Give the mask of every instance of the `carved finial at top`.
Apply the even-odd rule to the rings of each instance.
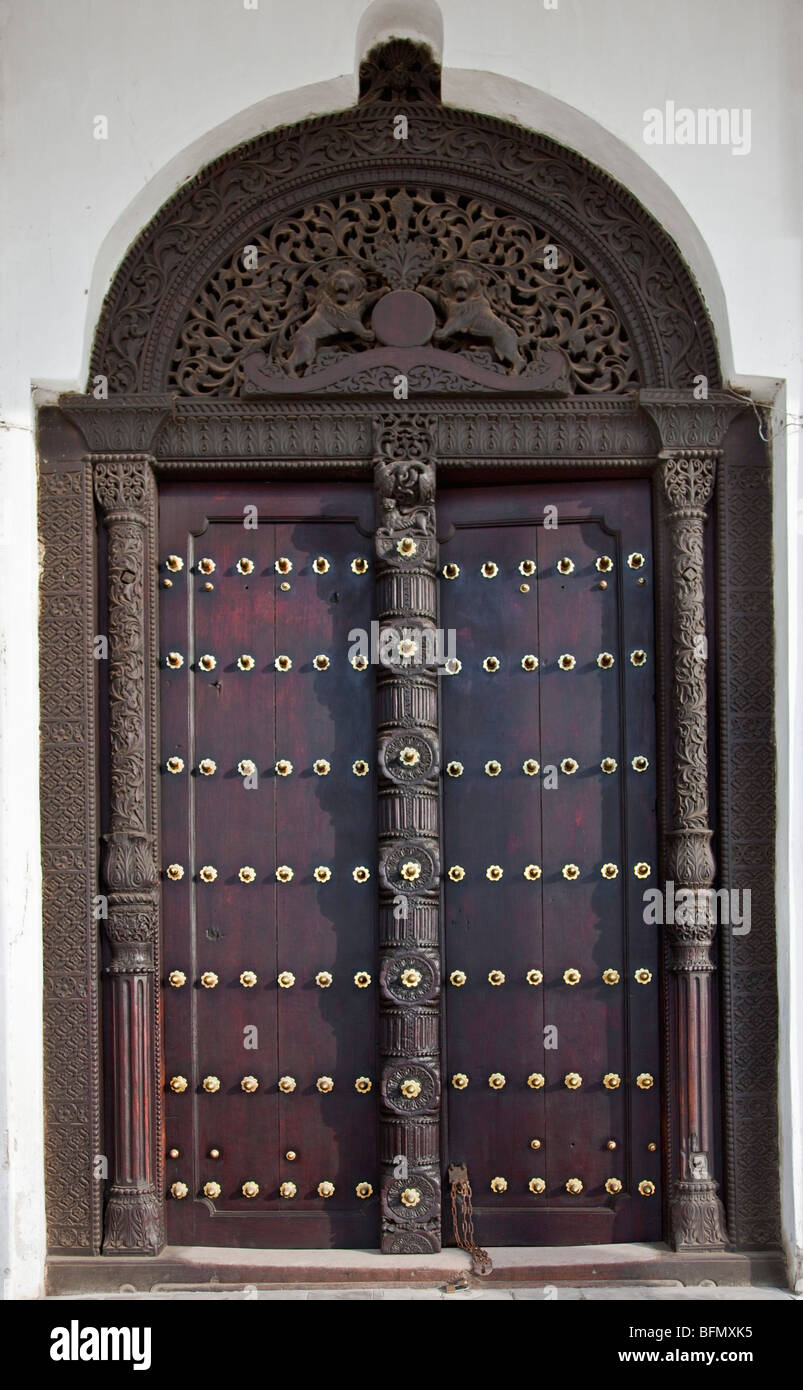
[[[394,39],[372,49],[360,65],[360,102],[418,102],[441,103],[441,69],[428,46],[408,39]]]

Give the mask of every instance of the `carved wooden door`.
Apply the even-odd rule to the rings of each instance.
[[[378,1243],[376,1075],[376,800],[372,672],[348,661],[350,629],[369,627],[373,604],[372,528],[373,494],[370,485],[174,484],[164,486],[160,494],[161,802],[163,856],[165,1119],[168,1239],[173,1244],[373,1247]]]
[[[443,752],[444,977],[447,1007],[443,1070],[449,1157],[467,1166],[473,1188],[476,1235],[483,1245],[549,1245],[661,1239],[658,928],[644,923],[642,894],[657,879],[652,545],[648,482],[455,489],[439,493],[441,625],[454,633],[460,670],[441,680]]]

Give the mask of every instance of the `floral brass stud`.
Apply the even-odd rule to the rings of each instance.
[[[504,1177],[496,1176],[490,1180],[490,1187],[491,1191],[497,1194],[505,1193],[508,1187],[508,1182]]]
[[[602,975],[602,979],[605,984],[609,986],[613,986],[619,983],[620,977],[618,970],[611,968],[607,968]]]
[[[579,765],[575,759],[571,757],[566,757],[561,761],[560,766],[561,771],[567,775],[573,775],[578,769]]]
[[[563,575],[568,575],[573,573],[575,569],[574,562],[568,557],[562,557],[557,563],[556,567],[559,573]]]
[[[168,758],[166,762],[166,768],[169,773],[174,774],[180,774],[184,769],[184,764],[183,759],[176,755],[175,755]]]
[[[363,575],[368,572],[369,565],[369,561],[363,557],[356,557],[351,562],[350,568],[355,575]]]
[[[421,866],[419,862],[414,860],[408,860],[401,865],[400,872],[402,878],[408,882],[415,882],[420,878],[421,872]]]
[[[604,1185],[606,1192],[610,1195],[616,1195],[622,1191],[622,1182],[617,1178],[608,1178]]]
[[[404,746],[399,753],[399,760],[405,767],[415,767],[420,763],[421,759],[420,751],[416,747],[410,746]]]
[[[617,865],[609,862],[602,865],[601,872],[602,877],[607,880],[614,880],[618,875],[619,871]]]
[[[281,673],[287,673],[292,667],[292,660],[287,654],[279,654],[274,661],[274,666],[277,671]]]
[[[209,672],[215,669],[217,665],[217,661],[215,656],[211,654],[203,654],[199,659],[198,664],[199,668],[205,672]]]
[[[420,1081],[413,1077],[404,1079],[401,1083],[399,1088],[403,1096],[408,1099],[416,1099],[421,1093],[422,1087]]]
[[[579,878],[580,870],[576,864],[572,863],[566,863],[562,869],[562,876],[569,881],[574,881]]]
[[[650,970],[646,968],[639,968],[634,973],[634,978],[637,983],[645,985],[650,983],[652,979],[652,974]]]
[[[443,667],[445,674],[452,676],[458,674],[462,669],[462,663],[456,658],[451,657],[446,660]]]
[[[602,669],[609,669],[613,667],[615,660],[614,656],[610,653],[605,651],[598,654],[596,661],[599,668]]]
[[[331,765],[328,760],[322,758],[316,760],[313,764],[313,770],[317,776],[327,776],[331,770]]]
[[[241,1080],[240,1086],[243,1092],[250,1094],[256,1092],[259,1087],[259,1082],[257,1078],[252,1075],[246,1075]]]
[[[172,970],[168,976],[168,982],[172,988],[180,988],[184,986],[187,978],[184,972],[179,970]]]
[[[255,568],[254,561],[247,557],[241,557],[237,562],[235,567],[237,572],[242,575],[249,575],[253,573]]]
[[[459,988],[466,984],[467,980],[466,972],[458,969],[451,972],[449,978],[452,985]]]
[[[200,977],[201,986],[207,989],[215,988],[219,982],[219,978],[216,972],[210,971],[204,971]]]
[[[456,778],[462,775],[464,771],[464,767],[462,763],[453,759],[452,761],[448,762],[446,768],[447,775],[453,778]]]
[[[212,883],[218,878],[218,872],[215,866],[209,865],[203,865],[199,872],[199,877],[201,881],[207,884]]]
[[[575,1072],[569,1072],[564,1077],[564,1084],[568,1090],[576,1090],[581,1088],[583,1079],[579,1073]]]
[[[641,667],[647,662],[647,653],[642,649],[635,649],[630,655],[630,661],[634,667]]]
[[[169,1084],[171,1091],[176,1094],[182,1094],[188,1089],[188,1081],[184,1076],[179,1075],[171,1077]]]
[[[358,1093],[362,1094],[366,1094],[370,1092],[372,1088],[372,1082],[370,1078],[363,1076],[356,1078],[354,1085]]]
[[[642,755],[637,755],[632,760],[631,765],[636,772],[643,773],[649,766],[648,759]]]
[[[243,1195],[248,1199],[253,1199],[257,1197],[260,1191],[259,1184],[252,1180],[248,1180],[242,1184],[241,1190]]]
[[[238,658],[236,663],[238,670],[245,672],[251,671],[255,668],[256,664],[255,658],[250,653],[242,653]]]
[[[645,560],[644,556],[638,552],[634,552],[628,555],[627,563],[630,568],[637,569],[643,567]]]
[[[601,573],[609,573],[613,568],[613,560],[608,555],[602,555],[597,557],[595,564],[597,571]]]
[[[352,765],[352,770],[355,775],[360,777],[368,775],[369,770],[369,765],[367,761],[358,758]]]
[[[492,969],[488,975],[488,981],[493,987],[498,987],[504,984],[506,978],[503,971],[496,969]]]
[[[568,968],[563,973],[563,979],[566,984],[573,987],[577,985],[581,979],[581,972],[575,968]]]
[[[238,872],[238,876],[241,882],[245,884],[253,883],[257,877],[255,869],[252,866],[246,865],[240,868]]]
[[[361,884],[367,882],[370,877],[370,872],[368,868],[364,866],[356,866],[351,873],[354,881]]]
[[[184,876],[184,868],[179,864],[173,863],[168,865],[165,872],[168,879],[172,881],[180,881]]]
[[[646,1197],[654,1195],[656,1189],[654,1183],[649,1180],[641,1180],[638,1185],[638,1190],[639,1194]]]
[[[323,671],[329,669],[331,663],[328,655],[322,653],[316,655],[313,659],[313,665],[316,670]]]
[[[490,865],[486,870],[486,877],[493,882],[497,882],[502,879],[504,871],[501,866],[495,865]]]
[[[488,1081],[489,1086],[491,1089],[500,1090],[505,1087],[506,1081],[505,1075],[499,1072],[494,1072],[489,1076]]]
[[[579,1195],[583,1190],[583,1182],[578,1178],[570,1178],[565,1185],[565,1190],[572,1195]]]
[[[252,759],[246,758],[240,760],[237,765],[237,770],[240,775],[244,777],[249,777],[254,775],[257,770],[256,765]]]
[[[616,771],[618,765],[616,759],[610,757],[606,757],[601,760],[600,767],[603,773],[610,775]]]
[[[537,760],[532,758],[527,758],[522,765],[522,769],[525,775],[530,776],[536,776],[541,768]]]
[[[176,1181],[171,1186],[170,1191],[174,1199],[181,1200],[185,1198],[188,1194],[188,1187],[183,1181]]]
[[[418,649],[418,645],[413,638],[408,637],[400,639],[398,650],[403,663],[409,662],[416,656]]]
[[[465,876],[465,870],[462,866],[454,865],[448,869],[448,876],[451,882],[460,882],[464,880]]]
[[[634,867],[634,874],[636,878],[642,880],[648,878],[651,872],[651,868],[649,864],[643,861],[639,861]]]
[[[317,556],[313,562],[312,567],[315,573],[321,575],[328,573],[331,567],[328,558],[321,556]]]
[[[535,1195],[540,1195],[544,1193],[546,1189],[546,1181],[540,1177],[535,1177],[529,1180],[528,1186],[529,1191]]]
[[[414,968],[408,968],[403,970],[400,977],[401,983],[405,988],[414,989],[420,984],[422,977],[421,972]]]
[[[543,980],[543,974],[541,970],[537,969],[529,969],[526,974],[526,982],[531,986],[538,986],[542,984]]]
[[[203,557],[198,561],[197,568],[198,572],[205,575],[209,575],[216,571],[216,564],[214,560],[208,557]]]
[[[320,971],[315,976],[315,983],[320,988],[329,988],[333,982],[333,977],[331,973],[327,971]]]
[[[454,1089],[461,1090],[466,1089],[469,1084],[469,1079],[467,1075],[461,1072],[453,1074],[451,1080],[451,1084]]]
[[[213,1075],[209,1075],[203,1078],[202,1085],[204,1091],[210,1094],[218,1093],[221,1084],[219,1078]]]
[[[455,563],[449,563],[443,566],[442,571],[443,577],[448,580],[454,580],[460,575],[460,567]]]
[[[396,548],[398,554],[404,558],[412,558],[417,552],[418,546],[415,540],[410,537],[404,537],[397,543]]]
[[[313,871],[313,876],[316,882],[321,884],[329,882],[332,876],[332,870],[327,866],[317,866]]]
[[[288,557],[278,557],[274,563],[274,568],[277,573],[285,575],[291,572],[293,568],[293,563]]]
[[[489,673],[495,673],[500,669],[501,663],[500,659],[496,656],[490,655],[485,658],[482,663],[483,669]]]
[[[542,1089],[545,1085],[545,1078],[543,1074],[535,1072],[531,1074],[527,1077],[527,1084],[529,1088],[535,1090]]]
[[[293,987],[295,983],[295,975],[290,971],[284,970],[277,975],[277,983],[280,988],[287,989]]]
[[[355,1188],[355,1192],[358,1197],[363,1200],[371,1197],[373,1193],[373,1186],[368,1182],[359,1182]]]
[[[523,577],[531,577],[536,571],[536,562],[531,559],[524,559],[519,564],[518,568]]]
[[[296,1088],[296,1080],[292,1076],[287,1075],[280,1077],[278,1083],[278,1089],[285,1094],[291,1094]]]
[[[362,654],[356,654],[351,659],[351,664],[354,670],[362,672],[367,669],[368,663],[368,658]]]
[[[174,573],[180,572],[184,566],[184,562],[181,556],[172,554],[167,557],[165,564],[167,569]]]
[[[334,1088],[334,1082],[332,1078],[328,1076],[320,1076],[316,1082],[316,1089],[323,1094],[331,1092]]]
[[[217,764],[212,758],[204,758],[199,763],[199,770],[202,775],[207,776],[214,775],[217,769]]]
[[[501,763],[494,759],[491,759],[485,763],[484,768],[486,775],[493,777],[500,775],[502,768]]]
[[[496,577],[499,571],[496,563],[492,561],[485,561],[481,568],[481,573],[484,578],[489,579]]]
[[[294,870],[289,866],[285,865],[281,865],[276,868],[275,876],[278,882],[287,883],[291,881],[294,875]]]
[[[222,1188],[218,1182],[209,1180],[205,1183],[202,1189],[205,1196],[213,1200],[220,1197]]]
[[[649,1073],[641,1073],[636,1078],[636,1084],[639,1089],[646,1090],[651,1089],[654,1084],[654,1077]]]
[[[171,651],[167,653],[165,660],[168,667],[172,669],[180,669],[184,664],[184,656],[179,652],[175,651]]]
[[[608,1090],[615,1090],[619,1088],[621,1083],[621,1078],[617,1073],[609,1072],[604,1075],[603,1080],[603,1086]]]
[[[297,1195],[297,1189],[296,1184],[289,1180],[281,1183],[279,1189],[280,1196],[284,1199],[291,1200]]]
[[[568,671],[574,669],[576,662],[575,658],[572,654],[566,653],[559,656],[558,661],[558,665],[561,670]]]
[[[409,1209],[414,1208],[420,1204],[422,1197],[421,1192],[415,1188],[406,1188],[401,1192],[400,1197],[402,1204]]]
[[[537,670],[539,664],[538,657],[531,653],[527,653],[522,657],[521,664],[522,668],[527,672],[531,672]]]
[[[353,977],[353,981],[356,986],[361,989],[367,988],[371,983],[371,974],[365,971],[357,971]]]
[[[257,974],[252,970],[244,970],[239,977],[240,984],[245,988],[251,988],[255,987],[258,981]]]
[[[523,871],[523,875],[527,881],[536,881],[540,879],[542,875],[542,871],[539,865],[535,864],[528,864]]]

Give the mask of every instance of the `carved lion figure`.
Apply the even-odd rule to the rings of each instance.
[[[319,288],[315,307],[307,320],[298,327],[288,366],[293,373],[314,361],[320,344],[344,334],[353,334],[366,342],[375,340],[373,332],[363,326],[362,317],[366,307],[366,282],[361,273],[348,267],[341,267],[331,271]]]
[[[488,301],[480,277],[470,267],[456,267],[446,273],[441,284],[440,307],[445,316],[445,323],[433,334],[433,340],[439,342],[459,334],[490,340],[498,359],[517,368],[524,364],[515,332],[496,315]]]

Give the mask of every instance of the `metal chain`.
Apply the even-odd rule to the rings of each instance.
[[[457,1245],[468,1253],[472,1259],[474,1273],[483,1276],[490,1274],[494,1266],[488,1252],[475,1242],[473,1217],[471,1184],[467,1179],[463,1181],[452,1181],[451,1186],[451,1207],[454,1233]],[[458,1214],[458,1199],[460,1199],[459,1210],[462,1216],[462,1223]]]

